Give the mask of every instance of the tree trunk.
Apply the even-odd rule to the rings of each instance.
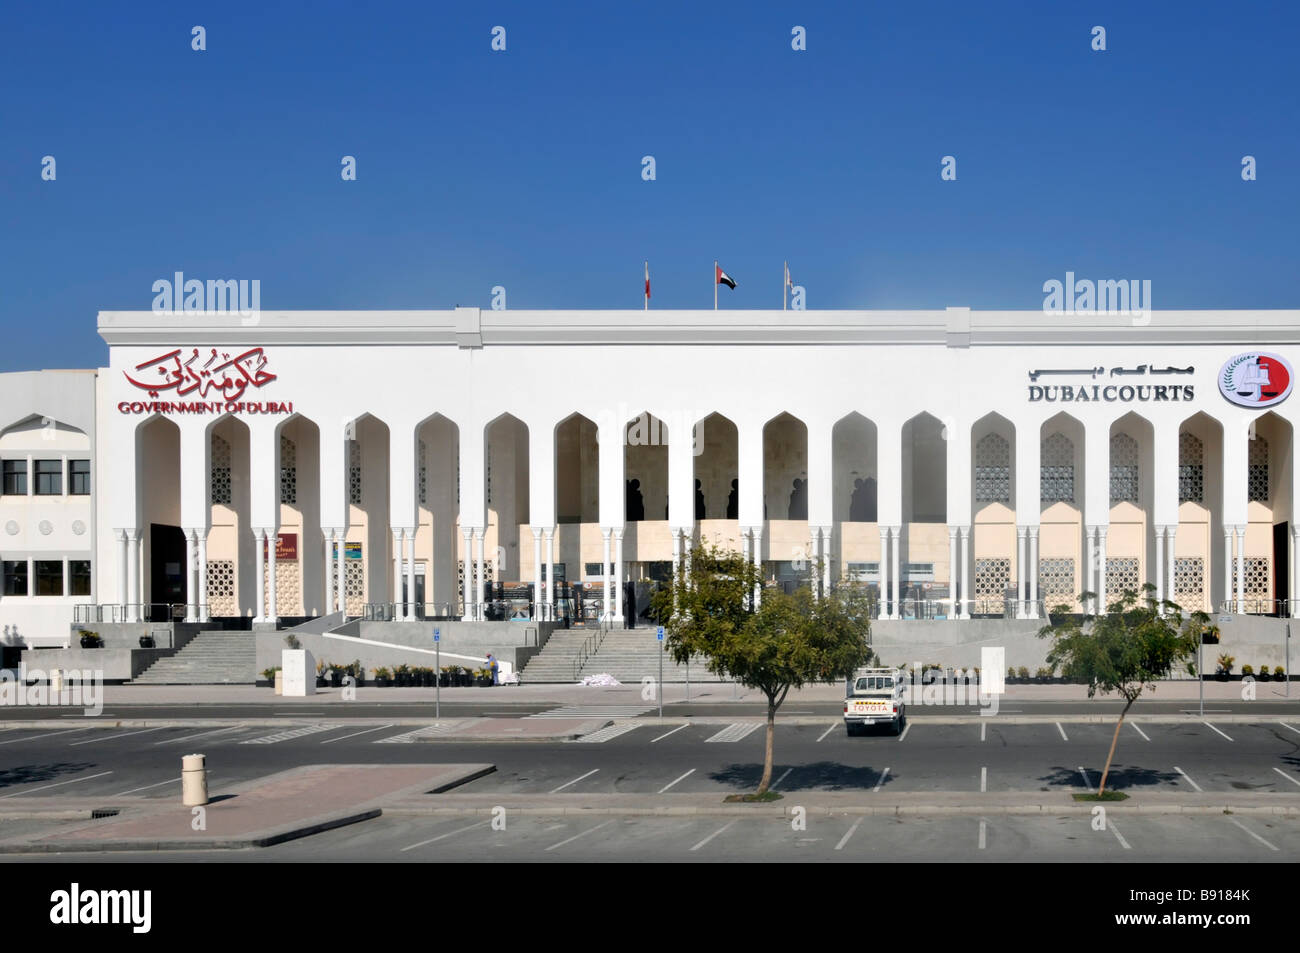
[[[1104,793],[1105,786],[1116,746],[1119,734],[1124,718],[1133,703],[1134,699],[1130,699],[1121,713],[1119,720],[1116,727],[1105,768],[1103,772],[1098,791],[1098,797],[1101,797]]]
[[[771,779],[773,767],[774,719],[777,706],[770,697],[767,714],[765,748],[765,761],[763,774],[755,796],[761,796],[767,792]]]

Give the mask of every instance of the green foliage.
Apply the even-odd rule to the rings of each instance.
[[[1028,667],[1022,666],[1017,669],[1017,677],[1021,679],[1027,679],[1031,676]]]
[[[284,640],[286,647],[291,650],[300,650],[302,646],[300,640],[292,632],[285,635]]]
[[[1243,676],[1254,676],[1254,667],[1248,664],[1243,664],[1241,671]]]
[[[261,674],[266,680],[274,682],[276,673],[282,669],[278,666],[262,670]]]
[[[1285,669],[1281,666],[1274,666],[1273,673],[1274,677],[1281,677],[1285,676]]]
[[[1225,674],[1230,674],[1235,663],[1235,657],[1225,653],[1218,656],[1217,663],[1219,672]]]

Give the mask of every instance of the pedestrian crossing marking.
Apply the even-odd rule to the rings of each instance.
[[[603,743],[642,727],[638,724],[625,724],[623,725],[611,725],[577,739],[579,743]]]
[[[597,718],[628,718],[640,716],[654,710],[650,707],[623,705],[570,705],[526,716],[531,719],[541,718],[554,719]]]
[[[756,722],[749,723],[737,723],[729,725],[704,741],[708,743],[722,743],[737,742],[743,739],[760,727],[760,723]]]
[[[425,726],[396,735],[378,739],[373,743],[413,743],[425,738],[443,734],[457,727],[456,723],[449,722]]]
[[[243,740],[238,743],[243,744],[273,744],[295,739],[320,732],[332,730],[340,726],[336,725],[316,724],[282,730],[269,735]]]

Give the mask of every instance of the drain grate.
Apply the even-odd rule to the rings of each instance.
[[[92,812],[92,819],[99,819],[117,816],[119,813],[119,809],[94,809]]]

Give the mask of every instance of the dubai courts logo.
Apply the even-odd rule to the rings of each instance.
[[[1265,408],[1282,402],[1292,392],[1293,374],[1290,364],[1279,355],[1262,352],[1247,352],[1233,357],[1226,361],[1220,370],[1218,382],[1221,393],[1229,401],[1240,406],[1251,408]]]

